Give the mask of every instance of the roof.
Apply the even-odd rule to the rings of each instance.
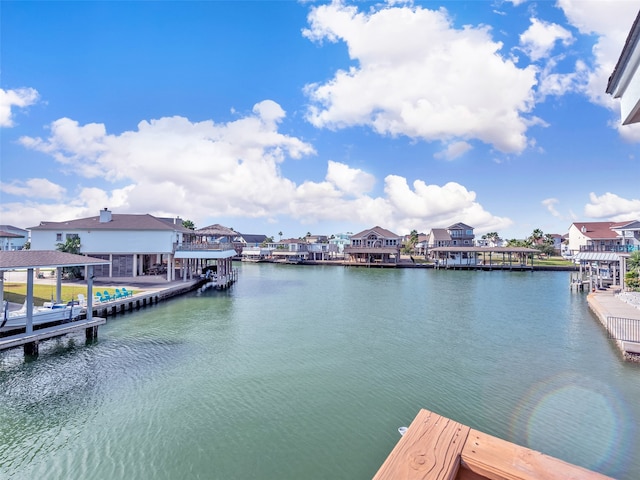
[[[441,241],[445,240],[447,241],[451,240],[451,237],[447,229],[441,228],[433,228],[430,233],[430,237],[429,238],[431,242],[437,241]]]
[[[261,243],[267,239],[267,236],[263,234],[239,234],[246,243]]]
[[[614,69],[607,82],[606,93],[611,94],[615,94],[619,83],[625,71],[631,57],[631,55],[637,44],[640,36],[640,10],[635,19],[627,37],[620,56]]]
[[[573,256],[574,260],[595,261],[619,261],[622,256],[628,256],[627,254],[623,254],[612,252],[580,252]]]
[[[617,230],[640,230],[640,221],[635,220],[622,225],[612,227],[612,229]]]
[[[59,267],[75,266],[94,265],[108,265],[110,261],[82,255],[78,255],[59,251],[43,250],[19,250],[17,251],[0,251],[0,271],[12,270],[30,268]]]
[[[574,226],[585,236],[592,239],[613,239],[618,238],[618,234],[612,229],[633,223],[633,221],[626,221],[622,222],[575,222],[571,225]],[[584,226],[585,231],[582,230]]]
[[[195,233],[200,235],[221,236],[236,236],[239,234],[231,229],[223,226],[219,224],[215,224],[195,230]]]
[[[26,236],[9,232],[2,230],[0,230],[0,237],[3,238],[23,238]]]
[[[39,226],[30,227],[30,230],[63,230],[65,231],[74,230],[167,230],[185,232],[193,232],[182,226],[182,223],[170,223],[166,221],[148,214],[112,214],[110,221],[104,222],[100,222],[100,216],[96,216],[79,219],[60,222],[41,222]]]
[[[25,229],[19,228],[11,225],[3,224],[4,225],[0,225],[0,230],[9,232],[14,231],[24,232],[26,234],[29,232]]]
[[[499,253],[532,253],[537,254],[541,253],[539,249],[524,247],[484,247],[456,246],[450,247],[438,247],[429,249],[432,252],[476,252]]]
[[[390,238],[398,238],[400,237],[396,234],[379,226],[376,226],[369,229],[364,230],[356,234],[353,235],[349,238],[362,238],[367,236],[371,233],[375,233],[381,237]]]
[[[460,229],[469,230],[469,229],[473,230],[473,227],[470,226],[461,222],[459,222],[457,223],[452,225],[448,227],[447,226],[447,230],[456,230]]]

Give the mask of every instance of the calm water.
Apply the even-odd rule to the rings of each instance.
[[[242,264],[239,282],[227,291],[188,295],[138,312],[109,319],[97,342],[86,347],[83,336],[43,344],[38,360],[25,363],[20,351],[0,355],[0,478],[79,479],[366,479],[372,477],[400,437],[396,428],[410,423],[420,408],[426,408],[486,432],[621,479],[640,479],[640,366],[625,364],[587,308],[585,295],[569,292],[569,272],[479,272],[313,267]]]

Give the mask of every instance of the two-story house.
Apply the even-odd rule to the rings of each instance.
[[[196,267],[191,263],[209,259],[225,259],[234,255],[225,251],[213,252],[203,249],[188,249],[195,232],[184,227],[180,218],[160,218],[147,214],[114,214],[106,208],[96,216],[60,222],[43,222],[31,228],[31,250],[56,250],[59,244],[63,244],[70,238],[79,238],[81,254],[109,261],[109,265],[98,265],[94,267],[94,276],[99,277],[136,277],[148,274],[151,270],[164,272],[168,281],[176,280],[176,268],[182,268],[185,272],[188,265],[191,271]]]
[[[450,226],[446,229],[449,234],[451,238],[451,242],[450,246],[467,246],[469,247],[474,246],[474,241],[475,237],[473,228],[463,223],[459,222]]]
[[[569,227],[568,238],[568,249],[571,254],[574,255],[580,252],[623,252],[629,249],[626,245],[640,244],[636,239],[636,235],[640,236],[640,229],[637,221],[626,221],[624,222],[575,222]]]
[[[344,246],[345,260],[352,263],[377,264],[397,264],[400,260],[400,251],[402,240],[401,236],[378,226],[376,226],[351,236],[350,241],[350,246]]]

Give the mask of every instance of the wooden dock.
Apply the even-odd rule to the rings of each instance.
[[[106,323],[106,318],[96,318],[80,320],[49,327],[43,328],[36,330],[31,333],[20,333],[5,337],[0,338],[0,351],[17,347],[24,346],[25,355],[38,355],[38,350],[39,342],[44,340],[62,336],[84,330],[87,339],[97,339],[98,327]]]
[[[602,480],[611,478],[600,474],[481,432],[437,414],[423,409],[418,414],[398,443],[373,478],[377,480],[415,479],[426,480],[496,480],[500,479],[519,480],[562,480],[567,479]]]

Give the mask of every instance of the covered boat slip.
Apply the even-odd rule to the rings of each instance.
[[[191,279],[196,275],[204,275],[205,270],[215,268],[215,274],[212,278],[215,288],[225,288],[237,280],[237,270],[234,270],[232,264],[233,259],[237,254],[234,249],[210,249],[206,245],[192,244],[190,245],[183,245],[176,250],[174,258],[180,260],[182,264],[181,270],[183,281]]]
[[[78,331],[85,330],[88,339],[95,338],[97,334],[97,327],[106,321],[102,318],[93,318],[92,314],[93,284],[93,266],[108,263],[106,260],[56,251],[21,250],[19,251],[0,251],[0,304],[4,297],[4,272],[16,270],[26,270],[26,324],[24,333],[4,337],[0,343],[0,351],[9,348],[24,345],[25,354],[38,355],[38,341],[64,335]],[[86,320],[72,322],[33,331],[33,298],[34,270],[41,268],[56,268],[58,272],[56,284],[56,290],[57,302],[61,300],[61,276],[62,267],[84,266],[87,273],[87,291]]]
[[[600,474],[481,432],[430,411],[422,409],[418,414],[373,478],[377,480],[413,479],[430,480],[495,480],[499,479],[542,480],[563,479],[602,480],[611,478]]]
[[[540,255],[540,251],[534,248],[520,247],[468,247],[460,246],[458,247],[437,247],[428,249],[428,255],[435,263],[435,268],[456,269],[469,269],[492,270],[496,269],[509,270],[532,270],[533,268],[535,255]]]
[[[624,287],[624,275],[619,272],[626,272],[626,260],[631,254],[624,252],[602,252],[582,251],[575,255],[574,260],[579,263],[579,271],[574,279],[572,277],[572,285],[583,289],[586,284],[590,290],[597,288],[603,288],[609,286],[620,286]]]

